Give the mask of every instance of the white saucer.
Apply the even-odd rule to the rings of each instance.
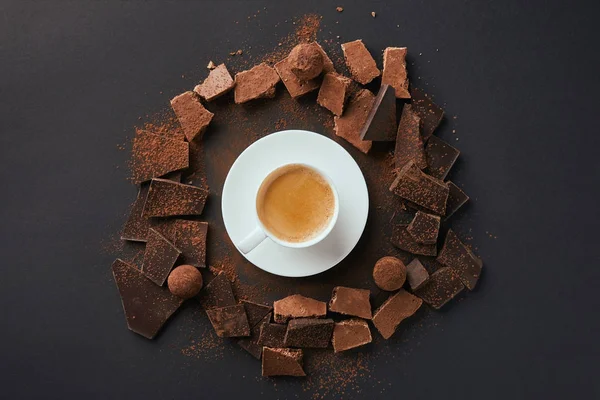
[[[222,193],[222,212],[225,228],[237,249],[239,244],[256,226],[255,197],[258,187],[269,172],[281,165],[292,163],[307,163],[323,171],[333,181],[338,192],[340,209],[337,223],[329,236],[319,243],[309,248],[294,249],[281,246],[267,239],[249,253],[244,255],[251,263],[264,270],[273,274],[289,277],[302,277],[321,273],[335,266],[347,256],[355,246],[363,233],[367,221],[369,205],[368,191],[364,177],[358,165],[347,151],[329,138],[312,132],[300,130],[288,130],[271,134],[255,142],[244,151],[233,164],[225,181]]]

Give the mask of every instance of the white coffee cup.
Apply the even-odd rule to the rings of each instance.
[[[308,164],[300,162],[295,162],[281,165],[269,172],[264,178],[256,190],[255,197],[255,206],[254,210],[256,223],[256,227],[239,243],[238,248],[242,253],[247,254],[268,238],[281,246],[292,248],[304,248],[312,246],[320,242],[328,236],[333,229],[338,218],[339,210],[339,200],[337,191],[331,179],[325,174],[317,168]],[[299,242],[291,242],[280,239],[266,228],[260,220],[257,210],[257,205],[260,189],[265,180],[274,172],[290,165],[300,165],[308,168],[318,173],[328,184],[332,191],[334,199],[334,207],[333,214],[330,219],[328,224],[316,235],[305,241]]]

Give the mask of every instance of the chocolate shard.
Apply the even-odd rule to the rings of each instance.
[[[183,141],[170,139],[160,135],[145,132],[139,134],[133,139],[132,160],[132,179],[135,184],[147,181],[153,178],[162,176],[170,172],[188,168],[189,164],[189,144]]]
[[[297,98],[316,90],[319,89],[320,83],[318,79],[313,79],[304,81],[299,79],[292,71],[288,56],[274,65],[274,67],[292,98]]]
[[[420,117],[416,114],[410,104],[406,104],[403,109],[396,136],[396,141],[394,155],[395,164],[396,168],[401,168],[412,160],[418,168],[422,170],[427,167],[427,163],[423,140],[420,129],[421,121]]]
[[[245,350],[256,359],[261,359],[263,346],[258,344],[258,340],[260,336],[260,328],[263,323],[267,323],[270,321],[272,314],[268,313],[259,323],[255,324],[255,326],[250,328],[251,333],[250,337],[242,338],[237,341],[238,345]],[[246,311],[248,310],[246,307]]]
[[[224,272],[220,272],[217,276],[210,281],[197,297],[205,311],[214,308],[219,308],[236,305],[237,303],[229,280]]]
[[[374,78],[378,77],[381,73],[377,66],[375,61],[362,41],[363,40],[355,40],[355,41],[344,43],[341,45],[346,64],[354,80],[364,85],[370,83]]]
[[[130,214],[121,234],[121,239],[130,241],[145,242],[147,241],[147,236],[150,225],[150,221],[146,218],[142,216],[144,205],[148,194],[149,184],[143,183],[139,188],[137,197],[131,208]]]
[[[122,260],[118,259],[112,265],[113,276],[121,297],[122,305],[129,329],[149,339],[153,339],[160,329],[180,306],[184,300],[173,295],[165,288],[158,286],[148,279],[136,268]]]
[[[263,347],[262,366],[262,376],[306,376],[302,366],[303,356],[303,351],[300,349],[277,348]]]
[[[194,90],[198,95],[206,101],[209,102],[227,93],[233,89],[235,85],[235,83],[224,63],[220,65],[210,71],[209,76],[204,80],[202,84],[196,86]]]
[[[409,161],[399,172],[395,180],[390,187],[390,191],[400,197],[428,210],[437,215],[444,215],[446,210],[446,204],[449,192],[449,188],[445,183],[422,172],[413,161]]]
[[[265,316],[267,316],[273,309],[272,307],[260,304],[245,300],[242,300],[242,304],[244,305],[250,326],[253,327],[259,323],[261,323]]]
[[[149,279],[159,286],[163,286],[177,259],[181,253],[174,245],[163,236],[155,230],[150,228],[148,234],[148,239],[145,250],[142,269],[142,273]]]
[[[448,219],[466,203],[470,198],[456,185],[452,182],[448,180],[447,184],[449,188],[449,195],[448,200],[446,206],[446,213],[445,218]]]
[[[406,225],[398,225],[393,228],[393,232],[390,241],[395,247],[413,254],[417,254],[427,256],[437,256],[437,249],[436,244],[424,244],[416,242],[412,236],[408,233]]]
[[[394,88],[383,83],[380,88],[365,122],[361,129],[360,136],[361,140],[380,141],[392,141],[396,140],[396,133],[397,129],[396,118],[396,98]]]
[[[296,318],[317,318],[326,316],[327,308],[326,303],[297,294],[295,294],[274,302],[274,318],[276,323],[286,323],[289,319]]]
[[[395,332],[399,324],[405,319],[411,316],[419,309],[422,304],[422,300],[406,291],[404,289],[400,289],[397,293],[389,297],[375,313],[372,320],[374,325],[385,339],[389,339]]]
[[[271,347],[284,347],[284,342],[285,336],[287,329],[287,325],[272,323],[267,322],[262,324],[260,330],[260,334],[258,342],[259,345]]]
[[[445,267],[438,270],[431,275],[428,283],[414,293],[433,308],[439,309],[461,292],[465,288],[457,273],[450,268]]]
[[[335,353],[362,346],[371,342],[372,338],[369,326],[366,321],[358,319],[349,319],[335,324],[334,328],[332,342]]]
[[[407,279],[409,283],[410,287],[412,291],[416,291],[428,283],[429,279],[429,273],[422,264],[419,259],[415,258],[406,266],[407,270]]]
[[[425,153],[427,160],[427,173],[432,176],[441,180],[445,179],[454,164],[460,155],[460,151],[446,142],[436,136],[431,136],[427,142],[425,149]]]
[[[182,263],[192,265],[201,268],[205,268],[206,250],[206,240],[208,228],[208,223],[199,221],[195,221],[177,219],[171,220],[159,221],[152,227],[159,232],[169,240],[182,252],[181,259]]]
[[[338,286],[333,289],[332,297],[329,303],[329,310],[346,315],[355,316],[367,319],[371,319],[372,315],[370,301],[370,290],[364,289],[360,289]]]
[[[412,88],[410,91],[412,98],[412,106],[421,119],[422,125],[422,135],[424,140],[427,141],[441,122],[444,114],[444,111],[437,105],[422,91],[416,88]]]
[[[335,116],[334,119],[336,135],[343,138],[365,154],[368,153],[372,146],[372,141],[364,141],[360,139],[360,130],[365,123],[374,101],[374,95],[369,91],[365,89],[360,89],[350,100],[346,110],[342,116]]]
[[[407,99],[411,98],[408,88],[409,88],[409,81],[407,76],[406,61],[407,47],[389,47],[384,50],[383,61],[384,65],[382,77],[382,84],[388,84],[395,88],[395,96],[398,98]]]
[[[213,117],[215,115],[204,107],[195,93],[191,91],[187,91],[175,97],[171,101],[171,105],[181,125],[187,140],[190,142],[197,137],[201,139]]]
[[[234,98],[236,104],[241,104],[253,100],[263,98],[272,98],[275,96],[276,84],[279,82],[280,78],[276,71],[265,63],[262,63],[249,70],[236,74],[235,79]]]
[[[447,234],[444,244],[436,260],[442,264],[453,269],[458,275],[463,284],[470,290],[474,289],[481,274],[483,264],[481,259],[473,254],[469,247],[463,244],[455,233],[450,229]]]
[[[417,211],[414,218],[408,226],[407,231],[417,243],[426,244],[436,244],[439,232],[441,219],[439,216],[418,211]]]
[[[342,116],[346,101],[350,93],[350,89],[352,84],[352,80],[336,73],[332,72],[325,75],[321,84],[317,99],[317,103],[330,111],[337,116]]]
[[[207,189],[179,183],[164,179],[160,179],[154,178],[151,182],[147,198],[142,215],[147,218],[152,217],[180,216],[189,215],[198,215],[202,214],[209,192]]]
[[[219,308],[214,308],[206,310],[208,316],[218,337],[239,337],[250,336],[250,330],[244,306],[240,304],[231,306]]]
[[[287,347],[314,348],[327,348],[331,340],[334,326],[334,321],[331,319],[304,318],[300,319],[294,319],[289,322],[284,339],[284,345]]]

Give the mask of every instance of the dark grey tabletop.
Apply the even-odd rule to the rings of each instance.
[[[480,287],[443,312],[433,313],[387,342],[379,340],[368,349],[367,371],[345,390],[344,398],[563,398],[598,398],[600,390],[596,374],[600,348],[597,344],[600,271],[598,253],[598,134],[596,93],[600,90],[597,9],[596,2],[453,1],[436,0],[417,2],[175,2],[0,2],[0,181],[5,182],[0,197],[0,251],[2,255],[0,355],[0,386],[5,398],[280,398],[341,397],[339,392],[289,379],[274,381],[261,379],[259,363],[236,348],[218,346],[203,353],[183,354],[208,322],[194,306],[182,309],[153,342],[128,332],[109,268],[116,254],[111,250],[136,191],[126,179],[129,152],[119,150],[116,145],[128,143],[139,117],[163,109],[172,96],[190,88],[204,75],[208,59],[227,60],[229,51],[244,48],[248,56],[277,46],[277,39],[292,32],[291,20],[309,12],[323,15],[321,37],[341,42],[362,38],[376,53],[387,46],[408,46],[413,63],[410,70],[412,82],[434,94],[451,118],[440,133],[463,151],[452,177],[466,188],[473,201],[456,223],[473,237],[472,243],[486,264]]]

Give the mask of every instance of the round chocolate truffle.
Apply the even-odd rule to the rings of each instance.
[[[291,70],[300,80],[304,81],[313,79],[320,75],[323,70],[324,62],[322,54],[317,45],[313,43],[311,44],[300,44],[293,48],[289,55],[289,61]]]
[[[377,286],[383,290],[388,291],[394,291],[400,289],[406,281],[406,267],[402,261],[395,257],[387,256],[378,260],[375,265],[373,272],[373,277]]]
[[[197,295],[202,287],[203,283],[202,275],[196,267],[189,265],[182,265],[175,268],[170,274],[167,281],[170,292],[176,296],[185,299],[191,298]]]

